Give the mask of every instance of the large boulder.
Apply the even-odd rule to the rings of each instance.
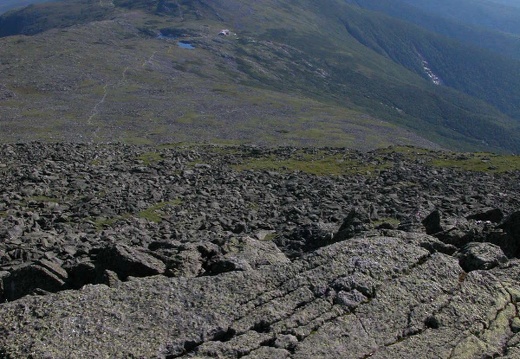
[[[475,270],[488,270],[508,262],[508,259],[500,247],[490,243],[483,243],[473,242],[467,244],[461,251],[460,260],[459,262],[462,268],[467,272]]]
[[[14,300],[33,293],[38,290],[50,292],[56,292],[65,288],[68,279],[68,275],[66,271],[58,265],[52,262],[45,260],[41,260],[35,263],[24,264],[12,270],[9,275],[3,277],[4,296],[6,300]]]
[[[96,255],[97,266],[101,268],[110,270],[118,274],[121,279],[125,279],[130,276],[137,277],[145,277],[164,273],[166,269],[166,265],[160,260],[147,253],[143,250],[139,250],[123,244],[115,244],[102,247]]]
[[[332,242],[342,241],[353,237],[358,234],[369,230],[373,228],[370,218],[369,214],[364,210],[360,208],[354,208],[349,212],[347,216],[343,221],[337,233],[333,236]]]
[[[286,255],[270,240],[260,240],[248,236],[232,237],[222,245],[222,254],[211,259],[206,265],[207,274],[214,275],[231,271],[242,271],[251,270],[263,266],[290,262]]]
[[[466,218],[470,220],[483,221],[487,221],[495,223],[499,223],[503,220],[504,216],[503,210],[496,208],[492,209],[490,209],[482,212],[478,212],[468,216]]]
[[[274,239],[274,243],[290,258],[297,257],[321,247],[334,243],[334,234],[337,228],[335,225],[318,222],[297,227],[285,235],[279,235]]]

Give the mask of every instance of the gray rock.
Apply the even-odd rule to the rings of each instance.
[[[475,270],[488,270],[500,265],[502,265],[508,262],[508,258],[504,254],[502,250],[499,246],[489,243],[481,243],[473,242],[468,244],[461,250],[460,259],[460,265],[467,272]]]
[[[105,269],[101,275],[100,279],[99,277],[99,282],[113,288],[119,288],[121,283],[121,281],[117,273],[113,271],[106,269]]]
[[[360,208],[356,208],[351,210],[343,222],[337,233],[334,236],[331,242],[335,242],[345,240],[354,236],[362,232],[367,231],[373,228],[371,224],[370,216],[367,212]]]
[[[284,263],[288,263],[290,261],[283,252],[271,241],[263,241],[247,236],[240,237],[233,237],[222,246],[223,253],[223,258],[235,258],[248,263],[250,267],[255,268],[264,265],[268,265]]]
[[[498,208],[494,208],[483,212],[475,213],[467,217],[467,219],[470,219],[478,221],[489,221],[495,223],[499,223],[503,220],[504,216],[504,214],[502,210]]]
[[[293,335],[289,334],[287,335],[280,334],[279,336],[278,334],[274,343],[274,347],[291,351],[294,351],[298,343],[298,339]]]
[[[4,297],[8,300],[14,300],[32,293],[37,289],[39,289],[50,292],[56,292],[64,288],[68,277],[67,272],[63,269],[55,264],[44,260],[31,264],[26,264],[12,270],[9,276],[3,278],[4,292]]]
[[[253,358],[276,357],[297,358],[342,357],[347,353],[352,357],[403,358],[432,358],[468,355],[472,357],[504,355],[508,343],[514,335],[509,323],[517,316],[515,306],[511,301],[513,289],[520,293],[518,281],[511,281],[520,271],[516,266],[509,275],[509,269],[495,267],[491,272],[475,271],[462,275],[457,259],[440,253],[431,253],[420,246],[420,234],[403,234],[402,238],[392,237],[377,237],[355,238],[324,247],[290,263],[282,263],[245,271],[193,278],[168,278],[162,275],[119,283],[119,288],[87,285],[78,291],[66,291],[33,299],[29,297],[1,305],[0,346],[6,355],[18,357],[29,351],[36,357],[50,356],[57,358],[86,356],[123,358],[128,357],[249,357]],[[334,288],[340,289],[341,298],[365,299],[335,302]],[[53,331],[41,331],[46,325]]]
[[[116,244],[101,248],[96,257],[97,266],[113,271],[118,274],[121,279],[125,279],[129,276],[139,277],[150,276],[164,273],[166,269],[166,265],[161,261],[143,251],[138,250],[122,244]]]
[[[440,211],[436,210],[432,212],[427,216],[427,217],[423,219],[422,224],[424,225],[427,234],[434,234],[440,232],[444,230],[442,226],[441,225],[441,216]]]
[[[274,241],[279,248],[289,257],[295,257],[332,243],[335,241],[334,234],[337,227],[335,225],[322,223],[310,223],[293,229],[286,235],[280,235],[276,237]]]
[[[358,152],[341,149],[319,149],[321,154],[382,168],[370,174],[319,176],[283,169],[278,172],[233,169],[254,158],[289,161],[317,154],[316,149],[232,147],[216,151],[190,147],[163,148],[119,145],[35,144],[0,145],[0,157],[7,167],[0,171],[0,261],[3,284],[26,283],[26,287],[0,307],[0,356],[11,357],[210,357],[286,358],[345,357],[411,358],[504,357],[517,358],[520,339],[515,313],[520,291],[518,287],[520,245],[514,212],[500,227],[495,222],[500,214],[517,211],[520,188],[517,172],[489,174],[430,167],[429,160],[448,153],[412,155],[388,151]],[[495,258],[503,258],[497,250],[459,252],[469,242],[489,242],[500,246],[509,259],[509,264],[465,273],[459,265],[459,256],[475,255],[488,268]],[[420,220],[437,207],[443,218],[433,218],[426,230],[438,238],[426,235]],[[142,160],[150,152],[158,153],[159,162]],[[393,224],[372,230],[373,220]],[[410,233],[392,230],[397,222]],[[264,237],[265,230],[277,235]]]

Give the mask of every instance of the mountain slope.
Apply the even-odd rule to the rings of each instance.
[[[362,8],[381,12],[390,16],[396,18],[412,23],[425,29],[480,48],[489,50],[497,54],[515,59],[520,60],[520,36],[506,33],[500,31],[474,25],[469,25],[445,18],[440,15],[419,8],[404,1],[390,0],[348,0],[348,2],[357,5]]]
[[[520,35],[520,8],[516,2],[516,6],[504,2],[489,0],[459,0],[455,1],[449,0],[438,0],[434,1],[428,0],[401,0],[412,5],[427,11],[438,14],[446,18],[451,19],[467,24],[475,25],[508,33]]]
[[[520,105],[517,101],[520,97],[520,62],[508,60],[488,52],[475,49],[433,34],[404,22],[370,12],[360,11],[349,13],[347,27],[350,33],[359,41],[367,46],[418,73],[428,76],[424,69],[426,61],[433,72],[439,76],[446,85],[488,102],[504,112],[515,118],[520,118]]]
[[[108,18],[112,13],[112,6],[100,6],[99,3],[90,1],[65,1],[58,4],[54,3],[45,3],[37,5],[28,6],[18,11],[9,12],[0,17],[0,37],[15,35],[32,35],[46,31],[50,29],[69,27],[75,25],[87,23]]]
[[[51,0],[3,0],[1,4],[0,5],[0,14],[10,10],[27,6],[27,5],[39,3],[50,1]]]
[[[99,19],[81,18],[71,27],[66,27],[75,21],[46,21],[53,7],[63,12],[63,3],[32,6],[31,13],[41,12],[40,20],[18,29],[18,33],[33,33],[26,29],[37,29],[35,36],[8,36],[0,40],[7,57],[1,65],[3,102],[0,110],[5,131],[2,136],[9,140],[29,138],[64,138],[77,140],[159,142],[184,140],[235,141],[273,144],[340,145],[364,148],[394,143],[419,143],[430,146],[420,135],[450,148],[520,151],[519,121],[514,118],[517,108],[505,98],[504,105],[487,96],[487,91],[478,87],[482,68],[477,65],[484,55],[473,51],[476,57],[463,76],[475,73],[477,85],[448,76],[457,72],[447,62],[468,49],[446,39],[422,31],[425,41],[399,44],[400,51],[392,51],[395,35],[388,34],[378,48],[366,42],[376,29],[395,24],[394,20],[338,0],[315,2],[308,0],[285,2],[270,0],[260,3],[252,1],[135,1],[117,0],[112,3],[72,0],[67,5],[78,7],[71,14],[85,14],[81,9],[90,8],[89,14],[100,14]],[[447,84],[459,89],[433,85],[416,53],[410,52],[416,44],[432,44],[440,47],[430,53],[421,49],[432,63],[432,70],[442,72]],[[506,61],[503,69],[491,67],[488,75],[501,77],[516,65]],[[401,22],[399,29],[407,38],[417,31],[417,27]],[[354,27],[370,30],[364,39],[352,32]],[[179,39],[192,45],[192,50],[178,47]],[[513,73],[509,79],[512,89],[520,82]],[[356,21],[358,17],[372,21],[374,28]],[[218,36],[221,29],[231,29],[231,36]],[[446,60],[440,57],[444,50],[453,51]],[[500,86],[496,89],[501,96],[506,91]]]

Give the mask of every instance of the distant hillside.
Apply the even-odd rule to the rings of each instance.
[[[55,28],[62,28],[103,19],[107,17],[112,11],[112,7],[101,7],[98,3],[87,0],[79,1],[65,1],[58,3],[44,3],[23,8],[18,11],[8,12],[0,17],[0,37],[10,36],[19,34],[28,35],[32,35]]]
[[[0,14],[10,10],[12,9],[19,8],[32,4],[41,3],[46,2],[51,0],[2,0],[2,3],[0,3]]]
[[[520,71],[519,62],[467,45],[405,21],[340,0],[315,1],[297,0],[291,2],[240,0],[189,1],[153,0],[122,0],[108,1],[70,0],[33,6],[0,16],[1,46],[5,55],[0,66],[0,114],[3,130],[1,135],[6,142],[31,139],[147,143],[182,141],[340,146],[371,148],[391,144],[419,144],[431,147],[442,146],[455,149],[520,152]],[[230,29],[229,36],[218,34],[224,29]]]
[[[480,48],[489,50],[497,54],[520,60],[520,36],[507,33],[475,25],[470,25],[454,20],[447,19],[436,13],[421,9],[405,1],[393,0],[349,0],[347,1],[366,9],[381,12],[393,17],[412,23],[425,29]]]
[[[451,0],[401,0],[422,9],[462,23],[484,27],[491,29],[519,35],[520,33],[520,7],[517,2],[501,0],[459,0],[455,1]]]
[[[444,84],[492,104],[497,108],[515,118],[520,118],[520,85],[520,62],[508,60],[494,54],[463,45],[459,43],[434,34],[404,22],[369,12],[359,11],[349,13],[346,25],[350,34],[363,44],[413,71],[428,78],[430,74],[424,69],[426,61],[428,67],[439,77]]]

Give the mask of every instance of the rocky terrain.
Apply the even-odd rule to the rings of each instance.
[[[459,154],[406,147],[363,152],[331,148],[316,149],[203,146],[144,146],[29,143],[0,145],[0,340],[0,358],[191,358],[520,358],[520,281],[520,175],[517,159],[484,154]]]

